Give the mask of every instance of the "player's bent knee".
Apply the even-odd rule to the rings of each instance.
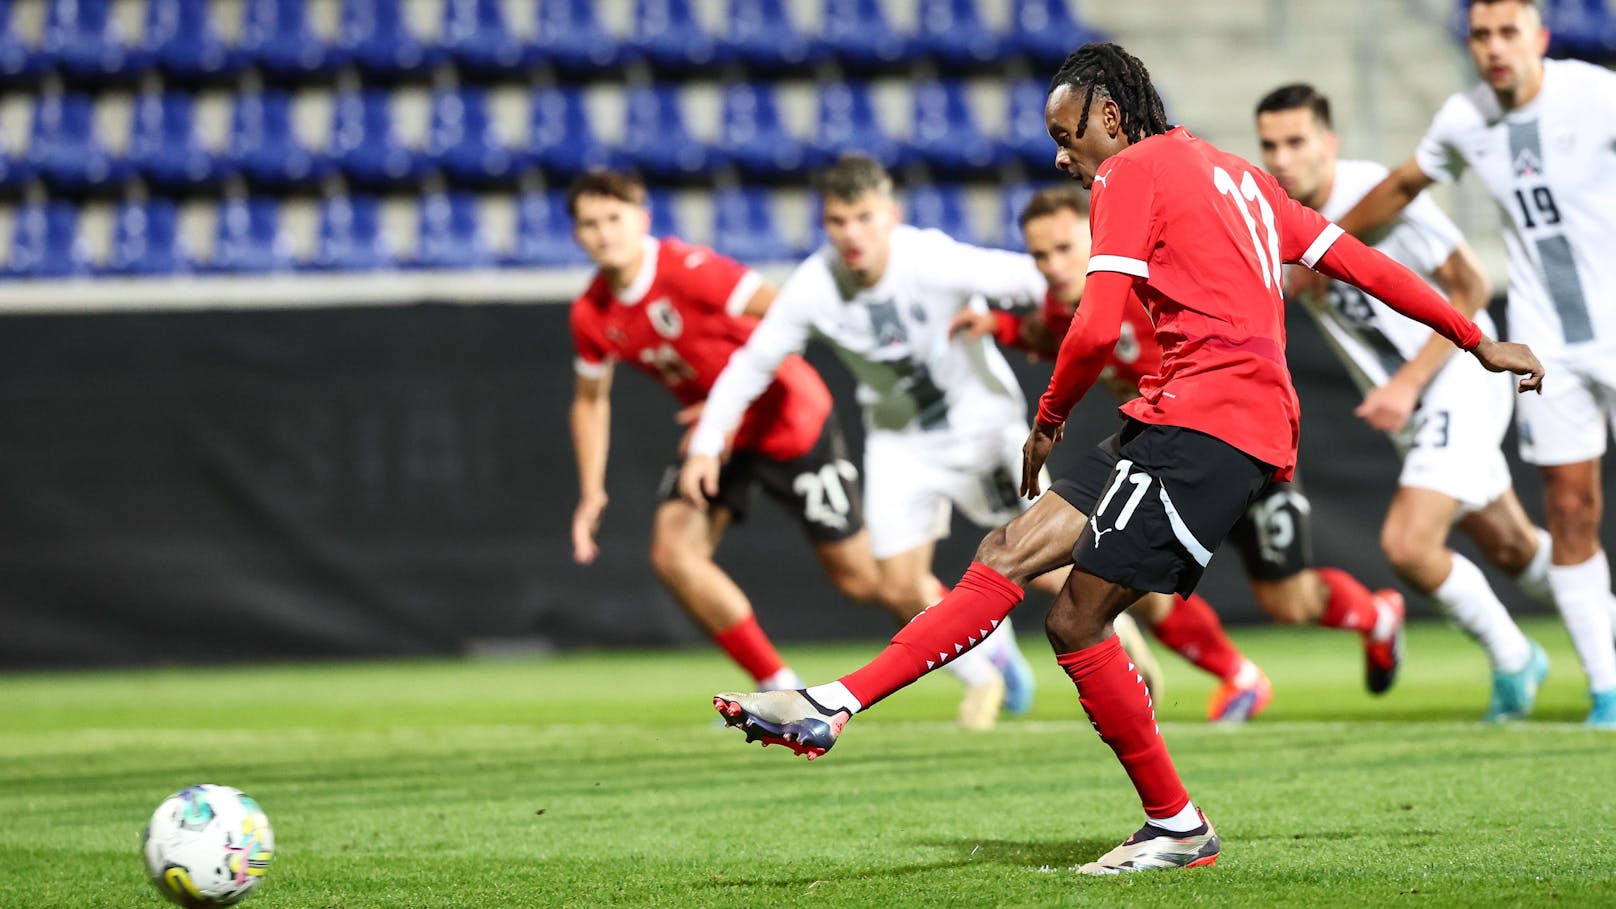
[[[1002,526],[992,530],[984,537],[975,554],[975,560],[987,566],[1015,583],[1024,586],[1030,579],[1027,568],[1016,552],[1011,540],[1007,527]]]

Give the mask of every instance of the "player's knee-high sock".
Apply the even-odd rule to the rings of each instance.
[[[1549,576],[1555,600],[1588,678],[1591,691],[1602,692],[1616,688],[1616,652],[1612,643],[1612,623],[1609,606],[1611,596],[1609,567],[1606,554],[1602,549],[1588,560],[1578,565],[1549,567]]]
[[[1192,594],[1188,597],[1175,597],[1172,610],[1151,629],[1159,640],[1186,660],[1223,681],[1233,682],[1247,661],[1227,635],[1216,613],[1207,601],[1198,594]]]
[[[1150,695],[1132,663],[1128,659],[1115,635],[1098,644],[1078,651],[1057,655],[1057,661],[1076,684],[1081,704],[1102,740],[1115,752],[1137,790],[1148,818],[1170,830],[1175,817],[1183,818],[1191,802],[1174,766],[1158,728]],[[1182,829],[1188,830],[1199,824],[1199,820]]]
[[[832,693],[813,688],[810,693],[822,704],[854,710],[869,706],[914,681],[938,666],[946,666],[983,641],[1024,598],[1024,590],[982,563],[973,563],[953,590],[942,601],[916,616],[892,638],[891,644],[865,666],[841,678],[838,683],[857,703],[849,704],[844,700],[834,705],[820,696],[832,697]]]
[[[757,621],[754,614],[712,635],[715,642],[763,688],[801,688],[802,682],[786,665]]]
[[[973,687],[987,683],[1002,674],[998,668],[1008,659],[1007,649],[1016,647],[1016,643],[1008,615],[979,646],[961,654],[947,664],[946,669],[966,687]],[[950,588],[939,580],[936,603],[940,601],[950,593]]]
[[[1380,615],[1372,594],[1365,586],[1343,570],[1332,568],[1318,568],[1314,570],[1328,587],[1328,599],[1324,613],[1318,621],[1321,626],[1355,631],[1369,636],[1375,631]]]
[[[1523,571],[1514,577],[1517,587],[1530,598],[1542,605],[1548,606],[1554,603],[1553,591],[1549,579],[1552,551],[1552,539],[1547,530],[1540,527],[1533,527],[1538,543],[1538,547],[1533,559]]]
[[[1459,626],[1486,649],[1494,668],[1504,672],[1518,672],[1526,666],[1531,657],[1530,644],[1489,585],[1480,568],[1462,555],[1452,552],[1452,568],[1448,578],[1430,595]]]

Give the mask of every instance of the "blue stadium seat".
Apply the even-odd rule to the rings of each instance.
[[[537,35],[529,49],[530,63],[548,64],[561,74],[570,77],[586,76],[601,73],[617,66],[622,56],[619,43],[599,22],[592,0],[539,0]]]
[[[913,85],[913,132],[900,159],[901,163],[919,161],[928,165],[938,174],[950,176],[980,175],[991,169],[996,163],[996,146],[981,130],[967,102],[964,85],[955,81],[926,80]]]
[[[285,239],[281,233],[279,203],[276,198],[263,196],[230,196],[220,202],[213,257],[209,265],[210,270],[231,273],[265,273],[290,269],[292,263]]]
[[[212,19],[212,7],[208,0],[148,0],[145,23],[145,48],[159,68],[173,79],[193,81],[227,76],[240,72],[246,60],[236,49],[223,41]]]
[[[580,266],[589,264],[588,257],[573,239],[571,221],[566,208],[566,194],[564,190],[528,190],[517,198],[515,244],[508,263],[520,266],[541,267]]]
[[[1550,0],[1542,11],[1551,35],[1551,54],[1603,59],[1616,55],[1616,15],[1603,0]]]
[[[957,186],[938,184],[923,184],[908,189],[905,193],[904,209],[906,222],[920,228],[930,228],[942,231],[960,242],[978,244],[980,238],[969,217],[963,190]]]
[[[513,70],[523,65],[523,47],[513,36],[506,24],[499,0],[446,0],[443,8],[444,18],[440,42],[457,63],[468,70],[489,73]]]
[[[431,108],[431,122],[427,145],[427,158],[456,180],[463,183],[487,184],[513,176],[516,166],[515,156],[500,141],[488,112],[486,95],[481,88],[442,89],[434,95]]]
[[[804,244],[798,251],[801,256],[805,257],[811,254],[826,244],[827,238],[823,223],[822,198],[815,192],[809,192],[808,197],[807,215],[808,227]]]
[[[1056,148],[1048,133],[1044,115],[1047,96],[1047,81],[1032,77],[1014,80],[1007,87],[1007,129],[1000,142],[999,156],[1001,163],[1020,163],[1036,173],[1052,168]]]
[[[1016,183],[1008,186],[1001,192],[1000,235],[996,240],[995,245],[1005,248],[1020,251],[1025,250],[1025,241],[1020,229],[1020,214],[1033,195],[1041,188],[1041,184],[1029,183]]]
[[[978,68],[997,62],[1000,54],[999,38],[982,19],[976,0],[920,0],[916,32],[910,41],[914,55],[932,58],[947,69]]]
[[[309,185],[322,179],[331,170],[329,161],[311,151],[298,140],[291,119],[291,98],[285,90],[269,90],[242,92],[236,96],[231,119],[228,160],[255,188],[282,189]]]
[[[466,192],[436,192],[423,197],[420,203],[419,235],[415,263],[418,267],[443,269],[481,267],[495,264],[495,257],[480,223],[477,196]]]
[[[621,152],[651,180],[677,181],[690,179],[706,174],[709,162],[707,148],[689,135],[676,86],[663,84],[631,88],[628,93],[625,132]]]
[[[154,198],[144,201],[128,201],[121,205],[116,214],[111,248],[104,269],[107,273],[118,275],[167,275],[184,273],[190,271],[190,261],[179,230],[178,208],[171,199]]]
[[[216,184],[226,173],[223,162],[203,146],[196,126],[192,96],[182,92],[153,91],[144,92],[136,101],[127,156],[128,163],[137,170],[156,188],[166,191],[180,191]]]
[[[889,68],[903,61],[907,54],[907,42],[890,24],[878,0],[826,0],[823,17],[823,29],[816,43],[816,52],[836,58],[843,68],[852,71]]]
[[[367,187],[394,187],[413,183],[425,170],[425,163],[421,156],[403,144],[394,131],[389,96],[384,90],[369,88],[341,92],[335,100],[330,155],[353,183]]]
[[[680,221],[673,192],[665,187],[649,188],[647,195],[647,204],[651,217],[650,232],[654,237],[685,237],[686,234]]]
[[[443,58],[442,49],[423,41],[410,31],[403,10],[403,0],[342,0],[338,47],[367,75],[389,78],[424,71],[438,64]]]
[[[702,27],[689,0],[635,0],[632,34],[628,45],[631,53],[643,59],[660,73],[683,73],[708,68],[725,62],[727,47],[721,45]]]
[[[68,77],[87,80],[99,80],[137,70],[143,66],[144,55],[126,42],[111,11],[109,0],[49,0],[39,52],[48,64],[59,67]]]
[[[1005,50],[1025,55],[1038,66],[1057,67],[1071,52],[1087,42],[1105,40],[1103,36],[1085,26],[1074,18],[1066,0],[1013,0],[1010,28],[1004,40]]]
[[[885,165],[895,164],[899,156],[899,148],[892,138],[887,135],[879,122],[866,84],[854,82],[835,82],[819,86],[819,107],[817,132],[810,145],[814,166],[825,166],[843,153],[857,151],[868,154]]]
[[[524,152],[527,163],[540,169],[548,176],[565,180],[590,169],[611,166],[614,159],[612,152],[599,140],[589,120],[581,91],[575,87],[552,87],[538,89],[532,96],[531,123],[528,144]]]
[[[365,271],[393,268],[397,263],[381,227],[380,204],[375,196],[332,195],[323,199],[320,207],[318,233],[315,249],[306,267],[318,270]]]
[[[244,18],[239,48],[241,52],[269,73],[281,77],[298,77],[329,71],[342,62],[338,49],[327,46],[314,32],[307,22],[304,0],[245,0]]]
[[[46,66],[45,58],[38,54],[23,41],[13,25],[11,0],[0,0],[0,78],[9,81],[32,77],[43,71]]]
[[[714,211],[713,246],[718,252],[745,263],[778,262],[794,259],[795,250],[782,236],[773,213],[770,196],[767,190],[755,187],[731,187],[716,191],[712,197]]]
[[[781,179],[800,175],[808,159],[806,145],[787,131],[780,118],[772,84],[736,82],[726,87],[723,94],[721,136],[714,150],[747,177],[757,179]]]
[[[0,189],[12,190],[25,185],[34,175],[33,170],[24,157],[12,155],[4,151],[0,151]]]
[[[93,101],[86,93],[44,93],[36,97],[30,139],[23,163],[54,188],[70,192],[90,190],[121,182],[129,173],[128,165],[108,153],[93,127]]]
[[[15,213],[11,253],[5,271],[12,278],[59,278],[85,274],[90,270],[87,254],[77,230],[78,209],[72,202],[54,199],[22,206]]]
[[[776,74],[798,69],[815,61],[814,46],[792,20],[783,0],[730,0],[727,18],[728,30],[723,42],[728,55],[743,62],[753,73]]]

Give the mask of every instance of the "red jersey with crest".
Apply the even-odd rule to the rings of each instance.
[[[1125,306],[1118,341],[1110,353],[1102,372],[1102,377],[1116,379],[1137,387],[1144,377],[1155,374],[1160,364],[1160,348],[1155,338],[1155,329],[1142,302],[1135,298]],[[1041,311],[1042,320],[1058,345],[1069,331],[1076,310],[1046,293]],[[1021,319],[1010,313],[999,311],[1001,325],[998,334],[1001,343],[1021,349],[1028,349],[1019,336]]]
[[[1282,266],[1295,261],[1312,267],[1342,233],[1315,211],[1292,200],[1271,177],[1242,158],[1219,150],[1181,127],[1134,144],[1101,163],[1091,190],[1093,245],[1088,272],[1111,271],[1144,279],[1137,292],[1149,312],[1161,353],[1159,368],[1140,382],[1141,397],[1122,406],[1123,413],[1142,422],[1188,428],[1211,435],[1276,468],[1279,480],[1288,478],[1294,468],[1299,438],[1299,405],[1286,362]],[[1056,404],[1062,392],[1052,384]]]
[[[572,303],[570,318],[578,374],[587,377],[601,376],[611,360],[620,360],[638,368],[666,386],[682,407],[702,402],[733,352],[747,341],[758,321],[741,313],[762,282],[759,276],[744,266],[709,249],[672,238],[647,238],[641,270],[632,285],[618,295],[604,275],[597,273],[587,290]],[[830,392],[816,371],[800,356],[791,356],[777,369],[773,383],[750,407],[735,436],[734,450],[755,452],[776,460],[791,460],[807,454],[816,444],[832,405]]]

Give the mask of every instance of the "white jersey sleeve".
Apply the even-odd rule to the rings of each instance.
[[[783,286],[746,343],[733,353],[711,389],[689,446],[691,455],[721,456],[729,434],[738,428],[751,404],[767,389],[780,365],[788,356],[804,351],[812,329],[814,311],[828,292],[834,300],[835,286],[827,286],[830,279],[817,256],[799,266]]]
[[[1431,276],[1446,263],[1463,241],[1463,234],[1428,193],[1422,193],[1406,207],[1395,230],[1399,246],[1395,252],[1384,250],[1402,264],[1424,277]]]
[[[1469,93],[1458,93],[1449,97],[1436,114],[1427,132],[1416,148],[1415,159],[1422,172],[1431,179],[1444,184],[1456,182],[1467,168],[1467,163],[1455,137],[1461,130],[1479,121],[1479,113]]]
[[[1004,250],[983,248],[960,242],[939,231],[926,230],[919,233],[926,247],[922,257],[927,267],[922,279],[939,293],[933,299],[967,299],[979,296],[985,298],[998,308],[1011,309],[1040,306],[1047,284],[1028,255]]]

